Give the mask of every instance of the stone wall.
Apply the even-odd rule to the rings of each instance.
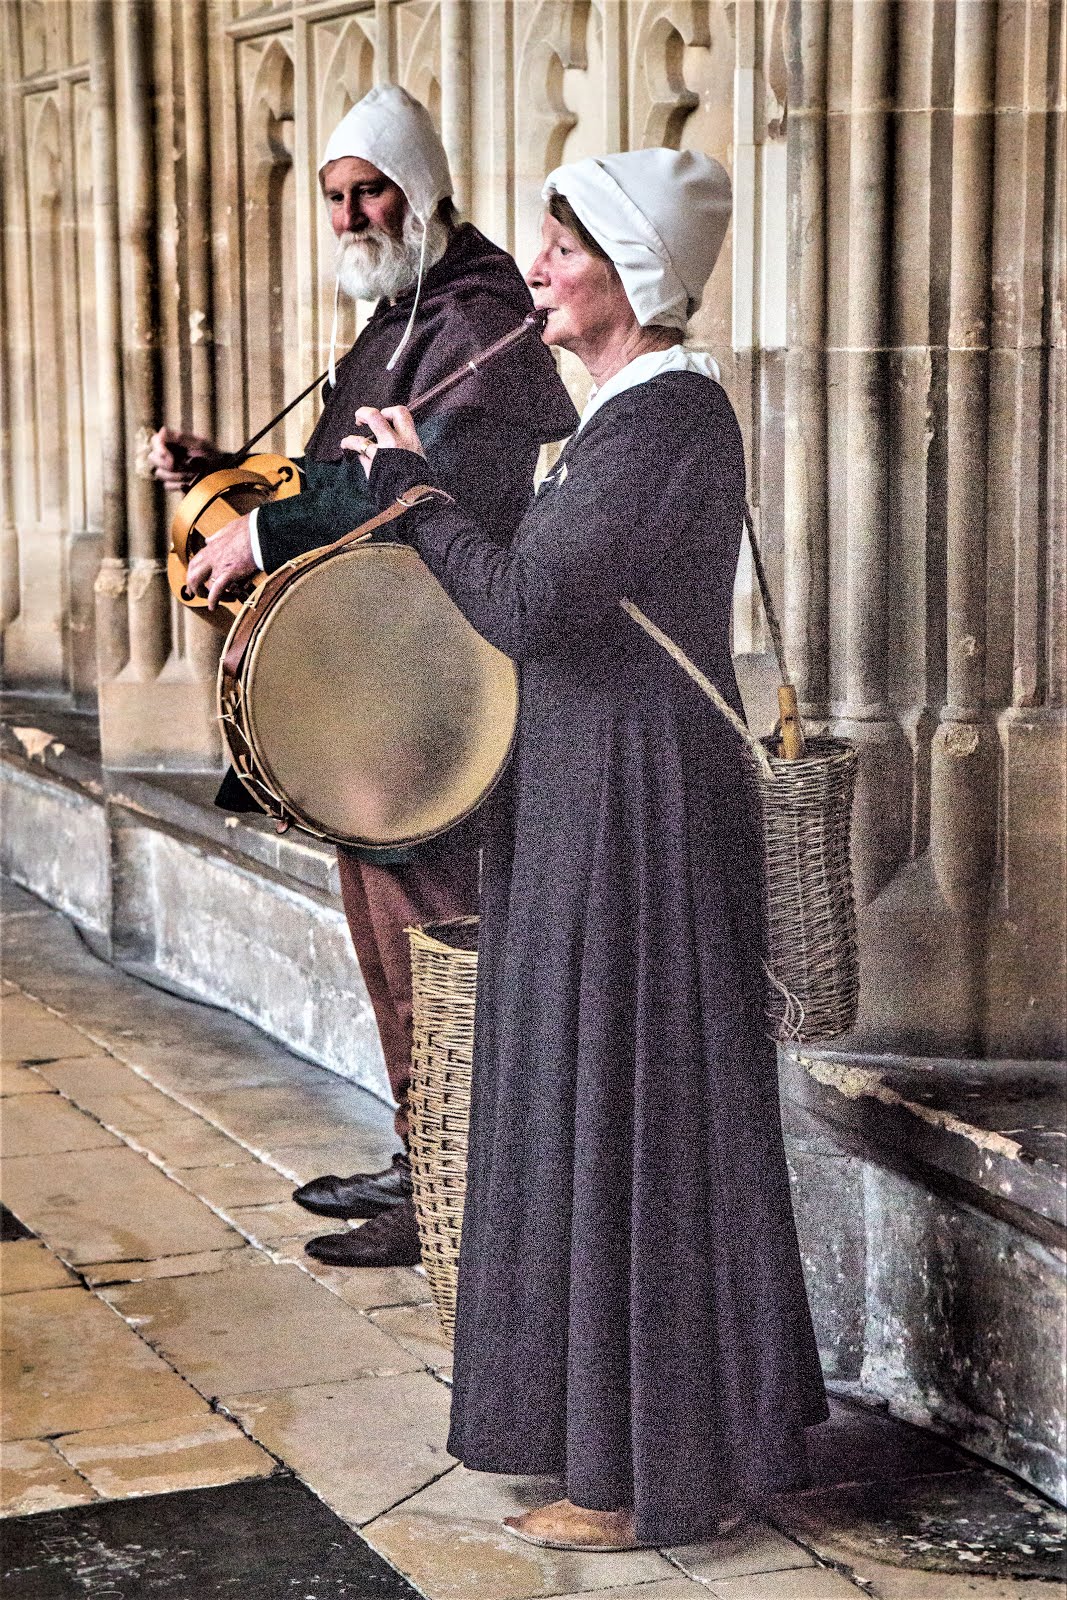
[[[331,295],[331,242],[314,178],[329,127],[373,82],[397,78],[427,102],[440,124],[465,212],[525,263],[533,252],[540,178],[561,158],[662,142],[706,148],[733,171],[736,220],[692,335],[717,355],[747,439],[753,503],[806,712],[861,746],[855,857],[863,943],[864,1005],[855,1047],[1045,1056],[1062,1048],[1064,850],[1064,22],[1062,0],[235,0],[4,0],[3,456],[0,472],[5,682],[98,708],[104,758],[112,768],[202,770],[219,762],[212,696],[218,635],[170,603],[163,570],[169,509],[142,469],[146,436],[163,416],[236,446],[325,365]],[[750,709],[765,721],[771,680],[765,633],[743,565],[735,605],[735,645]],[[266,442],[296,452],[315,418],[309,400]]]

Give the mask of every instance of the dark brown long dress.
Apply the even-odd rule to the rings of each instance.
[[[743,748],[708,699],[617,605],[627,595],[665,629],[739,707],[727,636],[745,483],[738,425],[721,387],[693,373],[668,373],[613,397],[573,439],[505,551],[451,506],[406,518],[406,534],[476,628],[521,663],[522,695],[517,746],[508,784],[496,797],[486,833],[469,1188],[462,1253],[450,1450],[474,1470],[562,1474],[572,1501],[595,1510],[634,1505],[638,1538],[655,1544],[699,1539],[736,1498],[752,1502],[805,1481],[804,1428],[825,1418],[825,1399],[793,1222],[779,1116],[775,1052],[764,1036],[760,849]],[[370,481],[380,506],[427,476],[426,463],[403,451],[379,451]]]

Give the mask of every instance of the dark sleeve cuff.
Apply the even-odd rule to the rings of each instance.
[[[372,464],[368,485],[378,511],[387,510],[400,495],[420,484],[442,487],[437,476],[424,457],[409,451],[394,448],[377,450]],[[349,470],[363,471],[354,464]]]

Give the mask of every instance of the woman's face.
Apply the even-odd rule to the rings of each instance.
[[[547,212],[541,224],[542,248],[525,278],[533,293],[535,307],[549,310],[550,314],[543,336],[546,343],[576,352],[581,358],[636,326],[636,318],[617,272],[609,261],[589,254],[572,232]]]

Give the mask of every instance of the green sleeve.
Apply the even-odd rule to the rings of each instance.
[[[296,556],[333,542],[377,513],[374,503],[358,474],[346,472],[344,463],[321,463],[305,460],[302,465],[303,487],[300,494],[263,505],[257,519],[257,530],[265,571],[272,572]]]

